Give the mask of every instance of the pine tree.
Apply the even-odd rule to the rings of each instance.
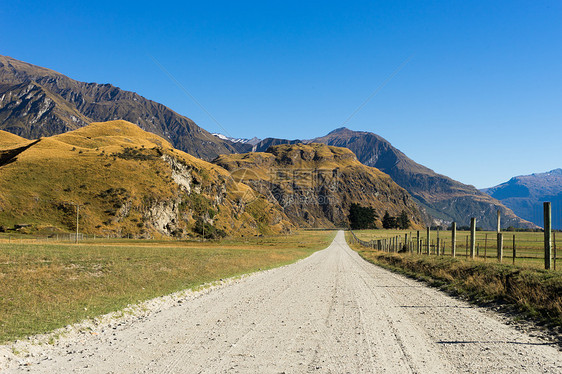
[[[384,229],[392,229],[397,227],[397,225],[396,218],[389,215],[388,211],[385,211],[385,215],[383,217],[382,224]]]
[[[398,227],[401,229],[405,229],[409,228],[410,224],[410,222],[406,212],[403,209],[400,215],[397,220]]]

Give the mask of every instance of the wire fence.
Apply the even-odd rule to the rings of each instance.
[[[457,231],[455,241],[454,256],[459,257],[480,259],[485,261],[494,260],[513,264],[542,266],[544,259],[544,232],[504,233],[502,243],[498,242],[497,232],[476,232],[473,252],[471,252],[471,233],[467,231]],[[406,231],[399,232],[389,231],[383,234],[371,231],[367,232],[350,232],[353,241],[367,248],[388,252],[407,253],[426,255],[453,256],[453,240],[451,231],[442,231],[430,230],[429,241],[426,230],[418,232]],[[552,239],[552,267],[555,271],[560,258],[559,252],[562,238],[562,232],[553,232]],[[562,266],[559,262],[558,267]]]
[[[560,244],[557,240],[562,240],[562,233],[548,230],[541,232],[521,232],[477,231],[474,219],[470,231],[457,231],[455,223],[450,230],[398,231],[389,231],[373,230],[357,233],[351,231],[351,240],[370,249],[383,251],[427,255],[462,257],[486,261],[493,260],[519,265],[542,266],[546,269],[557,269],[557,263],[559,259],[558,251]],[[547,202],[545,206],[545,217],[547,217],[547,227],[550,228],[549,221],[550,207]]]

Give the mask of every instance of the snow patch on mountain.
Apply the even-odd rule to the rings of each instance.
[[[227,140],[236,143],[246,144],[255,145],[261,141],[261,139],[254,137],[250,139],[242,138],[235,138],[223,135],[224,134],[216,133],[211,134],[223,140]]]

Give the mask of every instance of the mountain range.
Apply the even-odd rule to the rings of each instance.
[[[352,151],[360,162],[368,166],[374,167],[389,175],[397,184],[406,189],[431,218],[427,223],[433,225],[448,226],[453,220],[462,226],[469,226],[471,217],[476,217],[479,227],[486,229],[494,229],[496,224],[496,214],[499,209],[502,214],[502,226],[507,227],[511,226],[529,228],[535,227],[535,225],[520,218],[498,200],[472,186],[461,183],[417,163],[409,158],[385,139],[371,132],[359,131],[354,131],[347,128],[339,128],[322,137],[306,140],[292,140],[273,138],[267,138],[247,149],[256,152],[262,152],[274,145],[284,144],[313,143],[320,143],[333,146],[344,147]]]
[[[90,123],[114,120],[124,120],[134,123],[144,130],[158,135],[169,141],[175,147],[202,159],[210,160],[221,154],[238,152],[235,143],[218,138],[195,124],[192,120],[173,111],[164,105],[147,99],[133,92],[123,90],[110,84],[103,84],[79,82],[52,70],[37,66],[5,56],[0,56],[0,129],[28,138],[36,138],[55,135],[80,128]]]
[[[516,216],[512,211],[497,200],[471,186],[455,181],[413,161],[383,138],[370,132],[354,131],[344,128],[335,130],[325,136],[303,141],[271,138],[263,139],[234,139],[219,135],[215,136],[198,126],[188,118],[177,113],[163,105],[147,99],[133,92],[123,90],[110,84],[85,83],[74,80],[54,71],[4,56],[0,56],[0,129],[30,139],[51,136],[78,129],[90,123],[120,119],[130,121],[144,130],[155,134],[170,142],[173,147],[207,161],[214,160],[220,155],[250,152],[263,152],[276,145],[321,143],[332,146],[345,147],[352,151],[363,165],[374,167],[389,175],[397,184],[407,190],[425,213],[427,224],[447,226],[452,220],[466,226],[471,217],[477,217],[479,228],[494,229],[496,209],[503,213],[505,226],[535,227],[535,225]]]
[[[142,238],[160,236],[190,237],[196,235],[210,237],[225,235],[252,235],[288,232],[297,226],[323,228],[347,225],[347,212],[350,204],[367,202],[381,218],[386,210],[396,214],[405,211],[414,227],[422,228],[422,216],[409,194],[379,170],[360,164],[348,149],[323,145],[284,145],[270,148],[269,153],[252,153],[220,156],[211,164],[174,148],[164,139],[129,122],[120,120],[92,124],[63,134],[31,140],[0,131],[0,231],[13,230],[20,228],[52,234],[76,229],[75,220],[79,214],[81,232],[106,236],[129,236]],[[240,168],[261,178],[240,178],[236,171]]]
[[[519,216],[534,223],[539,226],[543,226],[543,202],[548,201],[552,202],[552,229],[562,229],[562,169],[556,169],[548,172],[514,177],[508,181],[494,187],[481,190],[498,200],[511,209]]]

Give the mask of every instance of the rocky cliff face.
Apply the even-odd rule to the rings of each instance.
[[[512,211],[497,200],[477,190],[474,186],[466,185],[445,176],[436,173],[432,170],[413,161],[383,138],[373,133],[358,131],[353,131],[346,128],[340,128],[323,137],[317,138],[311,141],[347,148],[354,152],[360,162],[366,165],[375,167],[387,174],[399,185],[407,190],[414,198],[433,218],[433,224],[447,225],[454,220],[460,225],[469,225],[471,217],[476,217],[478,226],[485,229],[495,229],[497,209],[502,212],[503,218],[502,225],[518,227],[535,227],[535,225],[516,216]]]
[[[53,93],[36,83],[27,82],[14,85],[0,84],[0,124],[4,130],[31,139],[42,137],[74,130],[87,125],[92,121],[66,102],[63,98]]]
[[[519,216],[530,221],[539,226],[543,227],[543,202],[548,201],[552,203],[552,225],[553,229],[562,229],[562,169],[556,169],[545,173],[537,173],[529,175],[514,177],[508,181],[497,186],[482,190],[511,209]]]
[[[82,232],[100,235],[144,237],[166,236],[187,237],[192,236],[251,235],[289,231],[293,226],[278,205],[269,202],[248,186],[234,181],[226,170],[175,149],[164,139],[142,130],[133,124],[123,121],[113,121],[104,123],[97,123],[60,135],[14,144],[16,137],[0,148],[0,225],[4,231],[20,224],[30,224],[34,230],[66,231],[75,229],[76,205],[80,206],[80,226]]]
[[[231,172],[234,178],[242,181],[266,197],[271,202],[279,204],[290,219],[301,227],[330,227],[347,225],[350,204],[355,203],[374,208],[378,216],[378,227],[385,211],[397,216],[404,209],[415,227],[421,227],[423,219],[418,207],[408,193],[391,180],[389,176],[374,168],[368,167],[358,162],[354,154],[347,149],[327,146],[322,144],[294,144],[273,146],[264,152],[220,156],[213,162]]]
[[[85,83],[74,80],[54,71],[33,65],[5,56],[0,56],[0,130],[8,131],[24,137],[34,138],[53,135],[76,129],[95,121],[125,120],[136,124],[143,129],[158,135],[169,141],[177,148],[202,159],[210,160],[218,155],[236,152],[238,147],[234,143],[218,138],[196,125],[192,120],[175,112],[163,105],[147,99],[133,92],[123,90],[110,84]]]

